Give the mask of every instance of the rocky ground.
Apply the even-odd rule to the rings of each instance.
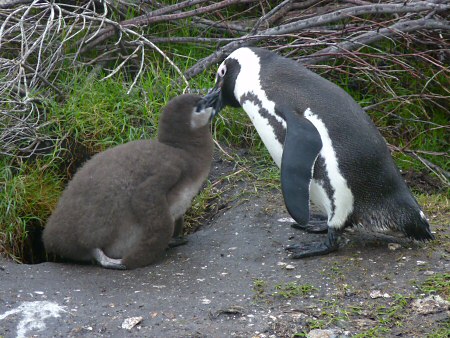
[[[278,190],[262,189],[256,193],[242,194],[252,186],[248,181],[242,181],[221,197],[230,200],[230,196],[240,195],[219,211],[196,232],[190,235],[188,244],[168,251],[165,259],[159,264],[131,271],[104,270],[96,266],[55,263],[48,262],[34,265],[20,265],[4,259],[0,261],[0,337],[286,337],[299,336],[320,337],[427,337],[447,337],[450,329],[449,308],[450,262],[448,222],[441,224],[449,215],[438,215],[439,224],[432,224],[438,241],[421,245],[375,238],[356,232],[347,235],[348,243],[337,252],[326,256],[293,261],[284,249],[287,244],[324,241],[325,235],[308,234],[290,227],[290,221]],[[213,176],[227,175],[233,169],[226,161],[219,160],[214,165]]]

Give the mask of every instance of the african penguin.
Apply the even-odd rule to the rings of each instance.
[[[401,177],[383,138],[369,117],[355,101],[341,88],[307,69],[296,62],[265,49],[244,47],[236,50],[227,57],[218,68],[215,86],[207,96],[209,101],[213,99],[216,113],[225,106],[242,107],[247,113],[276,164],[281,168],[281,181],[284,200],[288,211],[301,228],[308,230],[310,200],[327,215],[327,240],[323,244],[304,247],[297,245],[286,248],[293,253],[293,259],[326,254],[338,249],[338,238],[345,227],[352,226],[361,226],[373,231],[393,231],[417,240],[433,240],[426,217]]]
[[[196,95],[182,95],[171,100],[162,112],[159,123],[157,140],[139,140],[117,146],[95,155],[76,174],[63,193],[43,232],[43,240],[47,252],[75,261],[95,261],[105,268],[120,269],[129,269],[145,266],[156,261],[170,244],[171,236],[177,238],[182,235],[183,216],[209,173],[213,152],[213,142],[210,130],[210,122],[215,112],[206,100]],[[181,240],[175,241],[174,245],[180,244]]]

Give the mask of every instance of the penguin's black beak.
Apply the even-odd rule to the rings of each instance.
[[[209,120],[211,121],[217,113],[217,108],[216,108],[218,104],[217,102],[219,99],[220,95],[211,95],[211,90],[205,97],[201,98],[199,102],[197,104],[195,111],[198,113],[203,113],[207,110],[210,114],[210,116]]]
[[[224,106],[221,93],[221,87],[219,84],[215,84],[217,85],[209,91],[207,95],[203,98],[206,107],[212,107],[214,110],[213,117],[219,113],[222,110]]]

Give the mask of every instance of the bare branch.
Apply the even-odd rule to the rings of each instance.
[[[251,38],[236,40],[224,46],[219,50],[207,57],[201,60],[195,65],[186,71],[186,78],[189,79],[197,75],[213,64],[216,63],[237,48],[254,43],[257,41],[263,40],[273,36],[280,36],[300,31],[305,29],[335,22],[348,18],[372,13],[381,14],[406,13],[429,11],[441,12],[450,9],[450,5],[437,4],[425,1],[414,2],[416,3],[394,4],[385,4],[381,5],[377,4],[354,7],[342,9],[329,13],[297,21],[287,24],[267,29],[256,34]],[[399,23],[399,26],[393,28],[399,30],[400,28],[407,29],[408,27]],[[446,24],[439,24],[441,29],[448,29]],[[368,41],[377,34],[371,33]],[[423,25],[423,22],[418,23]]]
[[[420,19],[418,20],[411,20],[397,23],[389,27],[379,29],[362,34],[349,40],[326,48],[305,57],[301,60],[301,63],[306,64],[314,64],[325,61],[331,57],[357,49],[377,41],[391,36],[418,30],[429,29],[435,29],[450,30],[450,24],[445,22],[431,19]]]
[[[247,3],[256,1],[254,0],[223,0],[218,3],[184,12],[172,14],[154,15],[145,15],[121,22],[119,27],[133,27],[146,26],[157,23],[174,20],[178,20],[207,13],[210,13],[231,5],[239,3]],[[109,27],[98,33],[98,37],[85,46],[82,51],[83,52],[88,50],[111,37],[115,35],[114,27]]]

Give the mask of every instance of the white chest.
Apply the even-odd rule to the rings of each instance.
[[[246,111],[262,140],[269,152],[274,161],[279,168],[281,167],[281,162],[283,150],[283,145],[278,140],[276,136],[273,128],[270,124],[268,119],[264,118],[259,112],[259,107],[250,101],[245,101],[242,105],[243,109]]]
[[[192,200],[196,195],[200,189],[202,182],[197,182],[190,185],[176,192],[169,198],[170,208],[170,214],[175,220],[183,216],[187,209],[191,206]]]

